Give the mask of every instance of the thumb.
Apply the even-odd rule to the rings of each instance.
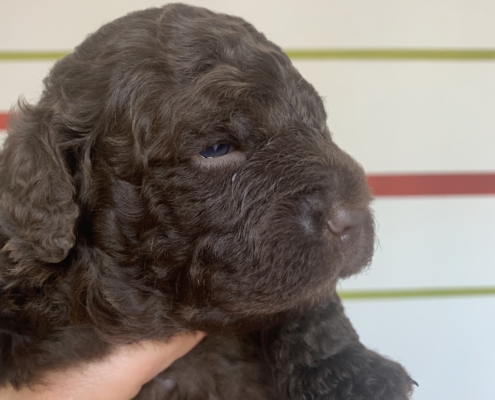
[[[16,391],[11,387],[0,389],[0,398],[6,400],[130,400],[138,394],[142,386],[178,359],[185,355],[201,341],[206,334],[200,332],[192,332],[173,337],[168,342],[148,341],[118,347],[104,359],[78,366],[66,371],[51,372],[46,378],[43,385],[36,385]]]

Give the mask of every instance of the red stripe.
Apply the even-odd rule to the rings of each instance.
[[[460,173],[456,174],[426,174],[384,175],[368,175],[368,182],[375,196],[408,196],[431,195],[457,195],[480,194],[495,194],[495,173]]]
[[[460,173],[456,174],[405,174],[383,175],[368,175],[368,181],[374,195],[377,196],[409,196],[432,195],[442,195],[495,194],[495,173]],[[5,130],[7,126],[7,113],[0,113],[0,130]]]
[[[4,130],[7,129],[7,120],[8,114],[6,113],[1,113],[0,111],[0,130]]]

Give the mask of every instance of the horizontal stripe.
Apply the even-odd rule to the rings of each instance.
[[[8,114],[6,113],[0,113],[0,130],[4,130],[7,129],[7,124]]]
[[[285,52],[291,59],[300,60],[405,60],[458,61],[495,61],[495,49],[286,49]],[[61,58],[70,53],[70,51],[0,51],[0,61],[18,61],[41,60],[55,60]]]
[[[367,175],[368,182],[375,196],[413,196],[436,195],[468,195],[495,194],[495,173],[459,173],[457,174],[419,174],[415,175],[411,174],[383,175]]]
[[[413,196],[436,195],[464,195],[495,194],[495,173],[462,173],[458,174],[420,174],[368,175],[368,182],[375,196]],[[7,128],[7,113],[0,113],[0,130]]]
[[[50,60],[56,60],[61,58],[65,56],[71,52],[68,51],[0,51],[0,61],[27,61]]]
[[[495,50],[491,49],[388,49],[311,49],[291,50],[289,49],[284,52],[292,59],[303,59],[312,60],[316,59],[339,60],[420,60],[443,61],[465,61],[469,60],[474,61],[484,60],[491,61],[495,61]]]
[[[417,298],[452,297],[477,296],[491,296],[495,295],[495,287],[469,287],[465,288],[435,288],[413,289],[366,290],[353,290],[339,291],[338,293],[341,298],[345,300],[357,300],[388,299],[408,299]]]
[[[412,196],[437,195],[468,195],[495,194],[495,173],[469,173],[447,174],[387,174],[381,175],[371,174],[367,176],[369,184],[373,192],[374,196]],[[0,130],[5,130],[7,127],[7,113],[0,113]]]

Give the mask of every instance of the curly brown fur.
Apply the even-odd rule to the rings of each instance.
[[[55,65],[45,81],[45,89],[37,105],[19,104],[10,123],[9,136],[0,157],[0,384],[18,387],[42,380],[44,372],[104,356],[115,345],[149,339],[164,339],[192,328],[206,331],[210,336],[187,356],[144,387],[139,399],[407,399],[412,384],[402,367],[362,347],[335,294],[337,279],[356,273],[371,262],[374,238],[369,192],[362,168],[332,142],[322,101],[312,86],[302,78],[282,51],[242,19],[213,13],[204,9],[177,4],[130,14],[103,27]],[[208,145],[230,143],[234,151],[212,160],[199,155]]]

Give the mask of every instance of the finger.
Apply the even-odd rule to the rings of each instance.
[[[143,385],[169,366],[176,360],[186,354],[202,340],[205,334],[201,332],[193,332],[179,335],[166,342],[150,341],[119,347],[103,360],[83,365],[68,371],[55,372],[46,377],[44,385],[38,385],[15,392],[11,387],[6,389],[0,389],[0,399],[5,400],[131,400],[140,390]]]
[[[173,337],[171,340],[166,342],[152,341],[141,342],[133,345],[124,347],[120,349],[113,355],[115,362],[121,365],[125,365],[129,371],[134,371],[136,377],[139,377],[139,382],[143,385],[172,364],[176,360],[182,357],[195,347],[206,335],[202,332],[191,332]]]

